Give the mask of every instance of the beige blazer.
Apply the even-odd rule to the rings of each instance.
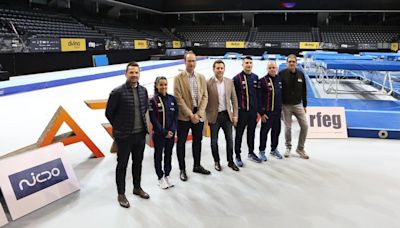
[[[197,113],[192,113],[193,107],[192,103],[192,98],[190,90],[189,79],[188,72],[184,71],[175,77],[174,82],[174,94],[178,107],[179,111],[178,116],[178,120],[186,121],[190,121],[190,116],[193,114],[198,114],[203,122],[206,118],[205,110],[207,105],[208,99],[207,87],[205,78],[202,74],[195,72],[196,79],[198,88],[198,109]]]
[[[207,82],[208,98],[208,104],[206,110],[208,122],[212,124],[216,122],[218,113],[219,102],[218,95],[217,82],[215,76],[210,78]],[[231,122],[233,122],[234,117],[237,121],[238,113],[238,102],[233,82],[231,79],[224,77],[224,82],[226,97],[226,106]]]

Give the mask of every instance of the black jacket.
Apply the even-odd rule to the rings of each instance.
[[[116,88],[111,92],[107,103],[106,112],[106,116],[113,128],[113,137],[119,139],[123,139],[133,132],[134,124],[134,103],[133,90],[130,84],[127,81],[126,83]],[[145,116],[148,109],[148,94],[146,88],[138,84],[137,90],[140,102],[139,106],[145,132],[148,133],[148,130]]]
[[[283,104],[297,105],[298,104],[302,103],[303,107],[307,107],[307,97],[306,95],[307,93],[305,77],[303,73],[297,69],[296,69],[295,73],[291,73],[288,69],[285,69],[278,73],[282,77],[283,81],[283,88],[282,92],[283,98]]]

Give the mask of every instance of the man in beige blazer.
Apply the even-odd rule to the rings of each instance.
[[[184,54],[185,70],[176,76],[174,82],[174,94],[178,107],[178,116],[177,135],[178,139],[177,144],[177,154],[180,171],[180,179],[186,182],[188,178],[186,173],[185,158],[185,145],[189,130],[191,128],[192,136],[192,150],[194,161],[193,172],[209,175],[211,172],[203,168],[200,163],[201,157],[201,145],[204,122],[206,115],[205,110],[207,105],[208,99],[207,89],[205,77],[201,74],[194,71],[196,64],[196,54],[190,51]]]
[[[208,102],[206,110],[208,122],[209,122],[211,133],[211,147],[216,169],[217,171],[221,171],[220,159],[218,151],[218,137],[219,129],[222,128],[225,135],[228,166],[230,167],[235,171],[240,171],[233,161],[233,148],[232,125],[236,126],[238,119],[238,104],[235,90],[233,82],[231,79],[224,77],[225,65],[222,60],[216,60],[213,65],[214,76],[209,79],[207,83],[208,98]]]

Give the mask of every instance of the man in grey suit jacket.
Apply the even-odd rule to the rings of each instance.
[[[231,79],[224,77],[225,65],[222,60],[216,60],[213,65],[214,76],[209,79],[207,83],[208,100],[206,112],[211,131],[211,147],[216,169],[218,171],[222,171],[218,150],[218,133],[220,128],[222,128],[224,132],[226,141],[227,156],[228,166],[232,168],[235,171],[240,171],[233,161],[233,149],[232,124],[236,126],[238,119],[238,103],[233,82]]]

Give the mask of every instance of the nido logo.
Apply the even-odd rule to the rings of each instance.
[[[25,197],[49,187],[63,181],[68,179],[68,176],[66,172],[63,164],[60,158],[51,161],[28,169],[8,176],[13,188],[15,195],[18,200]]]
[[[79,46],[82,44],[80,42],[76,41],[69,41],[68,44],[68,46]]]

